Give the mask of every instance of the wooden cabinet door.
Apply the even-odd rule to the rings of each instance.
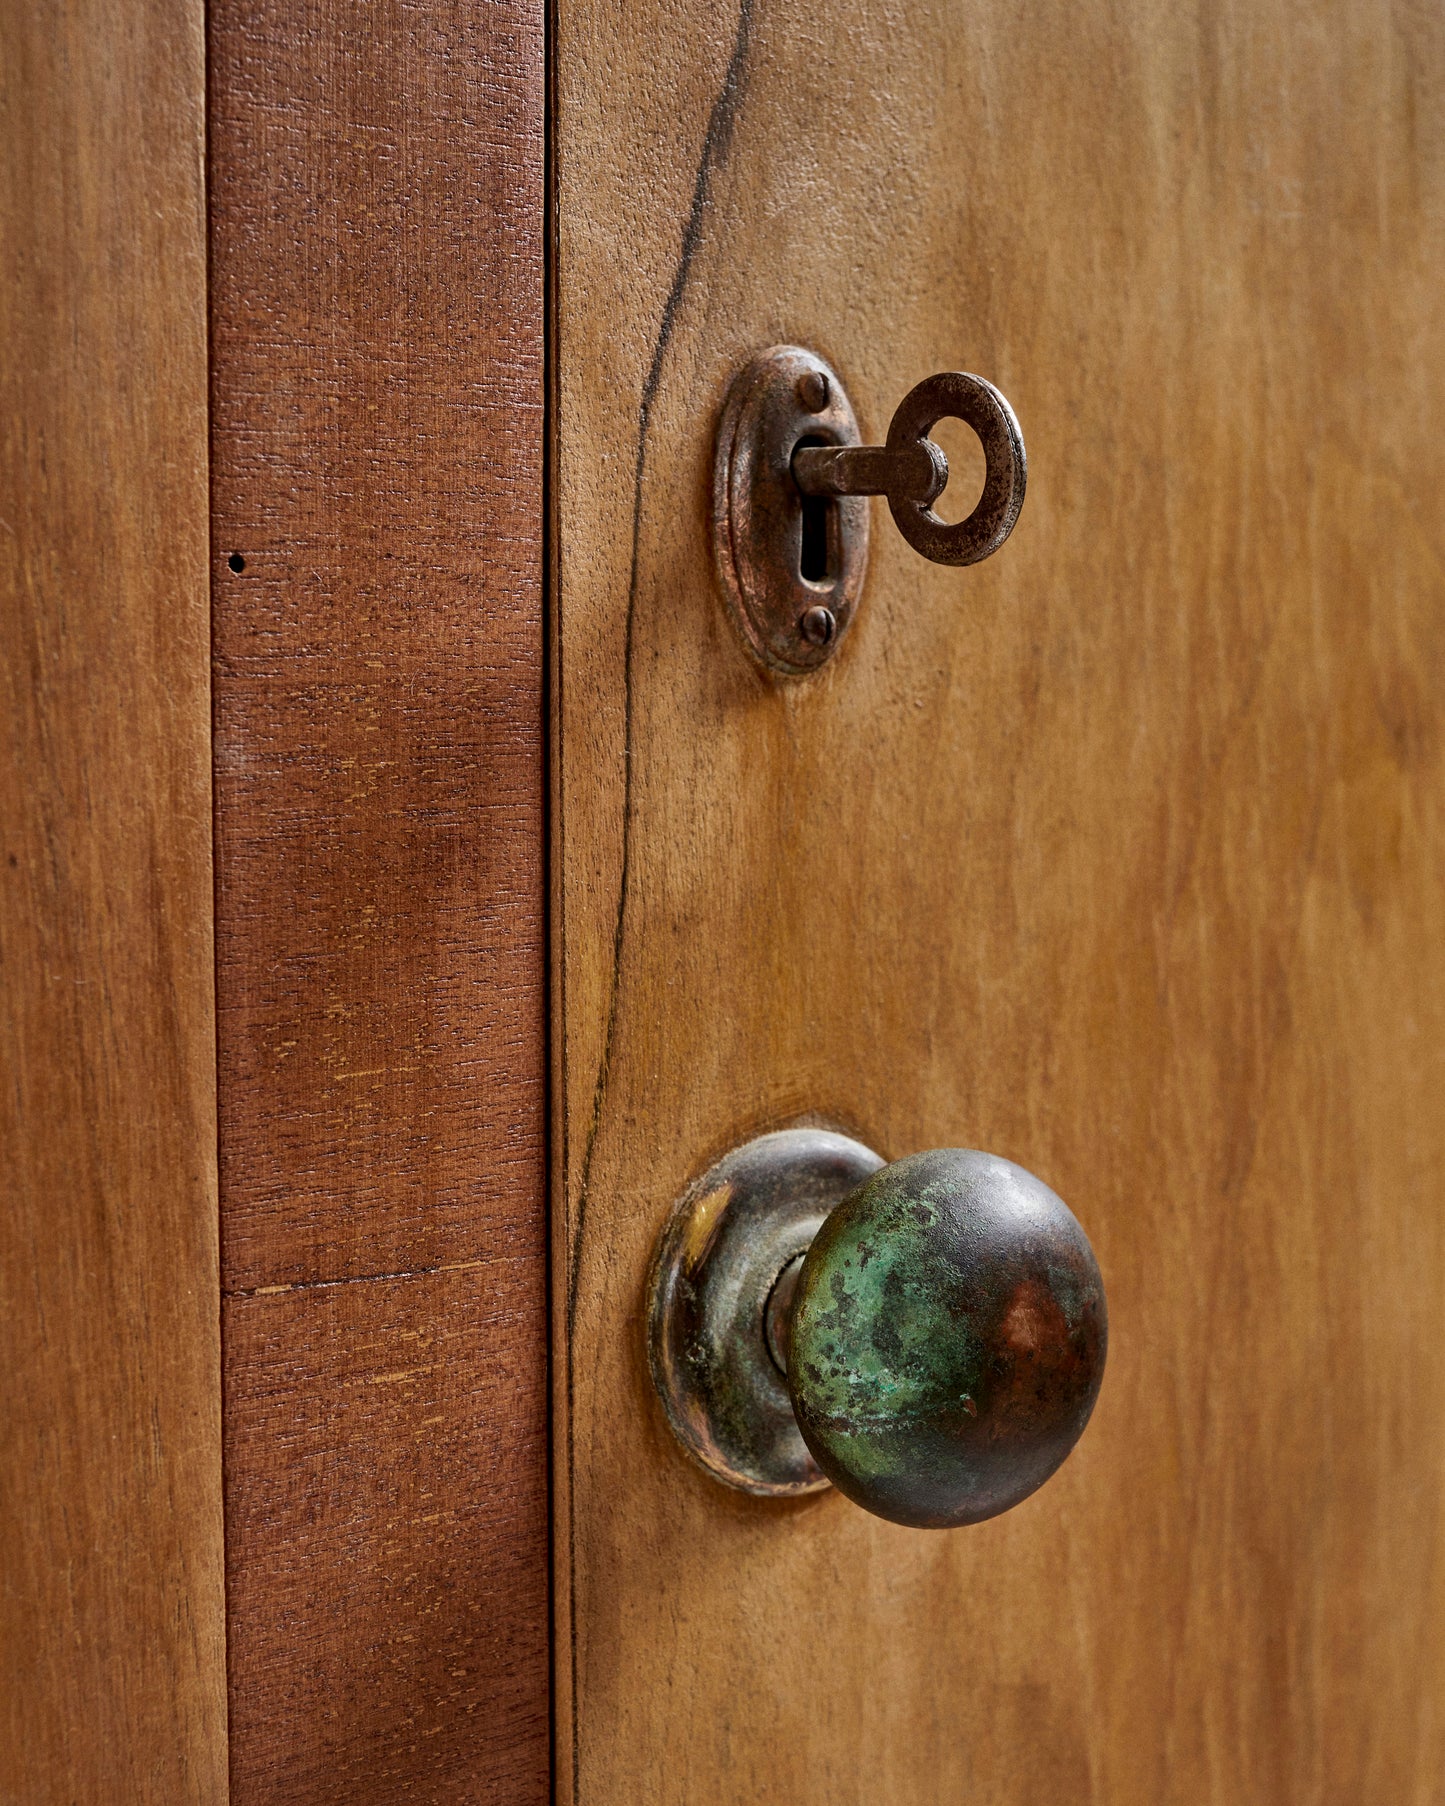
[[[555,1226],[558,1798],[594,1806],[936,1806],[1165,1806],[1436,1801],[1445,1769],[1445,950],[1445,559],[1440,506],[1445,468],[1445,15],[1395,0],[919,4],[558,0],[555,35]],[[641,1314],[648,1255],[673,1198],[726,1147],[799,1120],[842,1125],[890,1157],[941,1144],[987,1148],[1031,1167],[1073,1204],[1108,1282],[1112,1353],[1096,1417],[1062,1473],[1016,1511],[966,1531],[908,1531],[831,1495],[773,1504],[724,1490],[682,1456],[649,1389]],[[805,344],[837,367],[873,440],[908,387],[934,369],[975,369],[1009,395],[1029,446],[1029,498],[1011,542],[972,571],[925,564],[878,511],[864,603],[846,645],[819,676],[778,680],[753,664],[726,617],[711,563],[707,514],[714,426],[730,377],[760,347]]]

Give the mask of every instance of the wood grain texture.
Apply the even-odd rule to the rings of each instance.
[[[1436,1800],[1445,1763],[1445,1114],[1445,753],[1438,679],[1445,653],[1445,313],[1445,19],[1405,0],[837,6],[827,24],[793,0],[615,6],[559,0],[557,43],[559,1217],[558,1408],[559,1762],[563,1794],[592,1806],[741,1806],[742,1802],[1314,1806]],[[962,1143],[1020,1160],[1068,1198],[1093,1238],[1111,1295],[1111,1364],[1094,1424],[1058,1479],[1004,1519],[961,1533],[910,1532],[871,1520],[837,1497],[774,1507],[729,1494],[686,1465],[648,1391],[640,1318],[647,1257],[671,1199],[727,1145],[809,1114],[853,1130],[888,1155]],[[938,367],[976,369],[1010,396],[1029,444],[1030,497],[1010,545],[972,572],[932,569],[876,515],[874,561],[858,625],[825,676],[791,684],[761,676],[735,642],[709,570],[706,506],[715,411],[738,364],[780,339],[811,345],[837,365],[872,438],[911,383]]]
[[[248,1802],[538,1801],[548,1788],[544,1099],[545,1019],[541,562],[543,42],[539,3],[301,6],[294,0],[221,0],[211,10],[213,347],[219,1029],[233,1801]]]
[[[235,1702],[238,1742],[249,1738],[251,1752],[236,1793],[304,1800],[540,1800],[546,1798],[545,1592],[539,1584],[538,1524],[545,1507],[538,1480],[546,1443],[537,1413],[538,1367],[534,1312],[519,1311],[516,1262],[495,1256],[450,1273],[297,1289],[275,1296],[230,1299],[226,1316],[228,1456],[244,1478],[232,1491],[230,1608],[247,1635],[236,1672],[248,1677],[247,1697]],[[276,1714],[272,1683],[256,1674],[262,1638],[274,1664],[305,1689],[305,1722]],[[265,1793],[253,1775],[264,1768],[276,1778]],[[278,1728],[286,1741],[268,1754],[268,1740]]]
[[[139,1806],[210,1806],[227,1798],[212,946],[207,538],[203,8],[192,0],[44,0],[7,9],[0,107],[0,1019],[0,1800],[18,1806],[125,1800]]]

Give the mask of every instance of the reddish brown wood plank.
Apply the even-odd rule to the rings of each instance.
[[[234,1799],[249,1802],[541,1800],[547,1789],[544,1200],[543,685],[541,632],[543,9],[533,0],[301,6],[300,0],[218,0],[212,11],[213,500],[217,750],[218,986]],[[456,1310],[462,1327],[437,1361],[416,1356]]]
[[[535,0],[348,8],[289,0],[219,0],[212,25],[216,634],[223,1080],[253,1100],[223,1122],[225,1282],[228,1288],[416,1270],[474,1256],[483,1226],[510,1220],[516,1185],[534,1183],[540,1055],[541,670],[539,580],[541,387],[541,9]]]
[[[546,1799],[547,1696],[538,1683],[536,1629],[546,1614],[546,1587],[534,1550],[546,1429],[536,1409],[535,1339],[528,1306],[506,1261],[489,1261],[455,1272],[388,1281],[303,1288],[278,1296],[230,1299],[226,1308],[228,1452],[248,1481],[232,1492],[230,1606],[236,1625],[266,1627],[241,1642],[232,1697],[233,1742],[243,1758],[236,1799],[377,1802],[405,1799],[525,1802]],[[281,1709],[269,1670],[277,1658],[289,1690],[302,1686],[305,1711]]]

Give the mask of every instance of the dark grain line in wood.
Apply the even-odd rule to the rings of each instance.
[[[624,634],[622,832],[606,1021],[581,1159],[575,1210],[572,1215],[565,1301],[566,1430],[562,1440],[570,1496],[574,1465],[573,1439],[570,1434],[575,1396],[574,1309],[585,1234],[592,1158],[601,1122],[616,1031],[626,934],[633,827],[632,769],[635,607],[650,417],[667,351],[698,246],[715,174],[725,162],[743,95],[754,0],[740,0],[736,32],[728,62],[709,115],[673,278],[662,308],[660,323],[638,405],[631,538],[631,567]],[[570,1697],[576,1696],[578,1633],[575,1611],[575,1546],[570,1513],[565,1520],[568,1570],[566,1628]],[[568,1739],[574,1798],[580,1792],[579,1747],[575,1739]]]
[[[633,490],[631,572],[629,580],[623,684],[624,742],[622,832],[607,1020],[581,1164],[567,1291],[569,1326],[585,1230],[589,1172],[600,1121],[616,1027],[626,930],[633,813],[631,789],[636,592],[650,415],[676,319],[699,243],[714,176],[726,159],[743,93],[754,0],[740,0],[736,34],[728,63],[708,120],[673,279],[663,305],[660,324],[639,402]]]

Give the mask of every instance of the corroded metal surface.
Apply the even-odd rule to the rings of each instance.
[[[993,385],[969,372],[940,372],[925,379],[904,397],[893,417],[885,446],[802,447],[793,454],[793,477],[804,494],[827,496],[885,495],[900,532],[916,550],[933,562],[961,566],[978,562],[996,552],[1012,530],[1023,504],[1028,471],[1021,430],[1008,402]],[[948,483],[948,461],[928,433],[945,417],[958,418],[975,431],[985,453],[986,477],[980,500],[965,520],[945,523],[931,508]]]
[[[859,428],[842,382],[823,360],[797,346],[776,346],[758,356],[733,381],[720,419],[715,449],[712,524],[715,562],[727,604],[748,648],[761,663],[780,674],[801,675],[817,669],[838,650],[856,612],[867,561],[870,510],[865,498],[806,499],[793,479],[792,461],[799,444],[836,447],[858,444]]]
[[[940,418],[958,418],[974,430],[985,452],[986,470],[984,488],[973,511],[962,521],[946,524],[932,509],[929,498],[919,499],[900,490],[887,494],[893,519],[910,546],[935,563],[962,566],[979,562],[1000,548],[1013,529],[1024,503],[1027,475],[1026,455],[1021,430],[1009,402],[994,386],[981,377],[957,371],[937,373],[916,385],[898,406],[891,421],[887,441],[888,451],[899,456],[920,442],[931,444],[926,435]]]
[[[884,494],[898,528],[913,547],[933,562],[967,566],[991,555],[1009,535],[1023,505],[1027,471],[1022,433],[1008,401],[987,380],[958,370],[936,373],[914,387],[895,410],[885,446],[863,446],[851,404],[836,373],[814,353],[783,344],[758,355],[732,383],[720,418],[714,457],[712,528],[715,559],[724,595],[745,642],[759,662],[781,674],[800,675],[816,670],[837,650],[857,610],[865,572],[869,526],[866,497]],[[943,417],[959,418],[975,431],[985,452],[986,476],[980,501],[965,520],[946,524],[931,507],[948,483],[948,460],[928,432]]]
[[[828,1218],[803,1263],[791,1322],[790,1387],[802,1434],[822,1469],[844,1493],[875,1514],[914,1526],[943,1527],[979,1522],[1020,1503],[1059,1467],[1083,1431],[1099,1391],[1106,1353],[1107,1323],[1103,1284],[1089,1242],[1066,1204],[1026,1170],[986,1153],[946,1148],[900,1160],[870,1178]]]
[[[886,1166],[867,1147],[833,1132],[802,1128],[761,1137],[729,1153],[689,1188],[662,1230],[649,1284],[649,1355],[654,1381],[678,1440],[713,1475],[744,1491],[782,1496],[813,1491],[831,1480],[860,1506],[900,1523],[941,1528],[981,1521],[1020,1503],[1058,1468],[1083,1431],[1098,1393],[1106,1355],[1107,1321],[1102,1281],[1087,1238],[1062,1200],[1027,1171],[995,1156],[966,1150],[935,1150]]]
[[[693,1458],[723,1482],[753,1494],[789,1496],[814,1491],[828,1484],[801,1437],[779,1362],[768,1347],[767,1306],[780,1274],[808,1247],[833,1208],[883,1164],[877,1154],[843,1135],[817,1129],[796,1129],[762,1136],[727,1154],[695,1182],[675,1206],[660,1237],[648,1285],[649,1358],[653,1379],[675,1434]]]
[[[794,454],[792,465],[794,479],[804,495],[831,496],[863,496],[882,495],[928,506],[942,494],[949,478],[949,466],[942,448],[924,435],[900,446],[800,447]]]

